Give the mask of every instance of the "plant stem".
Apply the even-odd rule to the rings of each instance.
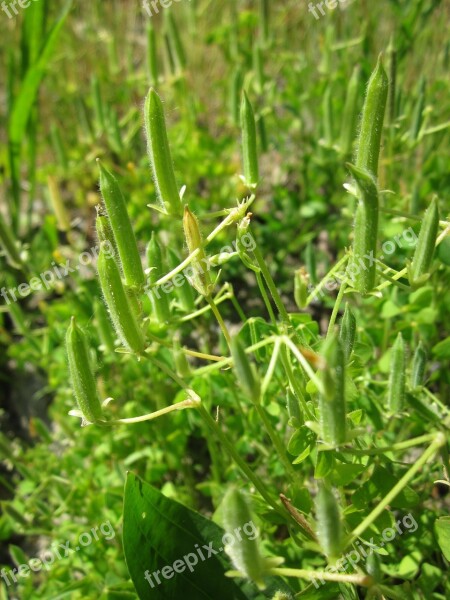
[[[386,507],[404,488],[414,476],[436,452],[441,447],[446,443],[446,439],[443,433],[439,432],[435,437],[433,442],[417,461],[411,467],[405,474],[369,515],[351,532],[346,541],[344,549],[354,542],[380,515]]]
[[[270,570],[270,574],[286,577],[294,577],[309,580],[330,581],[346,583],[351,583],[366,587],[370,587],[373,585],[374,581],[372,577],[368,575],[352,574],[342,574],[323,571],[315,571],[302,569],[286,568],[274,568]]]
[[[214,420],[204,406],[200,404],[199,408],[199,412],[204,421],[209,428],[219,439],[222,444],[236,464],[251,482],[255,488],[271,507],[284,518],[285,514],[275,501],[267,491],[267,487],[259,478],[248,466],[246,462],[241,457],[237,452],[233,444],[229,441],[228,437],[224,434],[218,424]]]
[[[205,298],[209,304],[214,315],[219,325],[224,336],[228,346],[230,347],[231,341],[231,337],[224,321],[221,314],[216,305],[213,298],[209,295],[210,296],[205,296]]]

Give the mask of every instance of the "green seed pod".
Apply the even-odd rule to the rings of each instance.
[[[380,151],[382,131],[388,91],[388,79],[382,64],[381,54],[378,59],[377,65],[369,81],[362,115],[361,126],[358,143],[358,147],[356,159],[356,167],[369,173],[373,178],[377,178],[378,172],[378,163]]]
[[[146,132],[148,153],[153,174],[154,181],[159,201],[169,215],[180,215],[182,206],[176,181],[168,141],[163,107],[160,98],[154,89],[150,88],[145,104],[145,126]]]
[[[305,308],[307,304],[308,290],[309,282],[309,278],[308,274],[303,267],[295,271],[294,282],[294,297],[297,307],[301,310]]]
[[[233,124],[237,126],[239,123],[239,114],[240,106],[239,104],[241,92],[243,78],[242,77],[242,71],[240,67],[234,68],[234,70],[230,78],[229,99],[229,109],[231,118]]]
[[[153,86],[157,85],[158,79],[158,66],[157,53],[156,36],[155,31],[150,21],[149,20],[147,27],[147,64],[151,85]]]
[[[177,25],[176,21],[171,11],[165,11],[168,40],[170,44],[172,55],[175,61],[177,71],[180,72],[186,67],[186,56]]]
[[[195,310],[195,298],[193,290],[187,279],[184,276],[182,272],[173,278],[176,284],[175,287],[175,292],[182,308],[187,314]],[[167,256],[170,270],[174,269],[182,262],[177,255],[172,249],[168,248],[167,251]]]
[[[393,347],[391,355],[391,365],[388,392],[388,407],[391,412],[398,412],[402,410],[404,404],[405,392],[405,345],[403,339],[402,334],[399,332]]]
[[[340,140],[340,150],[342,155],[346,156],[351,153],[354,138],[357,119],[358,114],[357,109],[359,93],[360,71],[360,67],[356,66],[353,71],[351,78],[348,85],[344,109],[342,117]]]
[[[224,548],[229,555],[236,569],[248,578],[257,584],[260,589],[264,589],[264,584],[263,579],[265,567],[265,562],[259,551],[258,541],[256,536],[252,539],[246,535],[242,535],[239,540],[234,540],[234,543]],[[226,494],[222,503],[223,509],[223,523],[226,532],[234,537],[237,530],[245,525],[253,524],[252,517],[248,502],[244,494],[235,488],[231,488]]]
[[[165,269],[164,269],[162,253],[154,232],[153,232],[147,248],[147,260],[148,266],[151,270],[148,277],[151,284],[154,284],[164,273]],[[169,296],[160,287],[156,290],[153,290],[150,296],[154,313],[157,319],[161,323],[165,323],[170,320],[171,316],[169,301]]]
[[[190,254],[200,248],[200,251],[196,258],[191,262],[191,274],[188,278],[192,286],[203,296],[208,296],[212,293],[213,286],[208,268],[209,268],[208,261],[206,254],[203,248],[203,243],[197,218],[196,218],[187,205],[184,206],[183,225],[188,250]]]
[[[115,177],[98,161],[100,172],[100,188],[116,243],[125,280],[128,286],[139,289],[144,286],[145,279],[141,261],[135,237],[128,214],[124,197],[122,193]]]
[[[22,267],[22,261],[11,232],[11,229],[9,228],[4,220],[3,216],[0,212],[0,244],[4,252],[11,267],[18,269]]]
[[[318,526],[318,537],[324,552],[328,558],[332,560],[338,557],[342,549],[343,531],[339,506],[333,492],[327,484],[319,482],[319,486],[315,504],[316,506],[316,515]]]
[[[244,90],[243,91],[240,116],[241,116],[242,142],[242,150],[244,174],[244,180],[246,185],[250,188],[256,188],[259,180],[259,173],[257,147],[256,129],[255,118],[252,106]]]
[[[434,197],[430,205],[425,214],[420,231],[412,262],[408,270],[409,280],[412,287],[418,287],[428,279],[431,266],[434,254],[439,224],[439,209],[437,197]]]
[[[108,244],[110,251],[114,253],[116,260],[120,260],[117,246],[111,226],[109,220],[109,218],[105,215],[98,214],[95,223],[97,235],[99,242],[104,242]]]
[[[388,108],[388,122],[390,126],[394,123],[396,115],[396,86],[397,64],[397,51],[396,51],[393,38],[391,37],[387,52],[388,53],[389,69],[389,78],[388,101],[387,100]]]
[[[331,147],[333,143],[334,138],[333,131],[333,115],[332,98],[332,94],[331,85],[327,85],[322,101],[322,112],[323,134],[324,139],[326,144]]]
[[[103,108],[104,105],[102,100],[99,82],[97,77],[94,75],[91,80],[91,91],[93,103],[95,118],[97,126],[98,131],[103,132],[105,129],[105,118]]]
[[[418,140],[419,134],[422,126],[423,120],[423,114],[425,106],[425,98],[426,82],[423,76],[419,83],[419,91],[417,100],[414,109],[413,114],[413,118],[409,135],[411,141],[414,142]]]
[[[341,322],[339,335],[343,350],[344,351],[345,361],[348,362],[352,352],[355,340],[356,334],[356,319],[348,303],[347,302],[345,309],[343,317]]]
[[[235,366],[237,378],[244,392],[251,398],[254,403],[259,403],[260,399],[260,382],[255,369],[251,364],[247,355],[242,345],[236,336],[232,338],[230,347],[234,365]]]
[[[411,372],[411,376],[410,385],[413,390],[424,385],[424,377],[427,359],[427,354],[425,349],[421,341],[420,341],[418,346],[414,354]]]
[[[136,316],[132,308],[128,297],[121,280],[120,273],[113,255],[108,251],[108,247],[102,242],[97,265],[100,282],[106,304],[109,310],[110,316],[116,331],[120,339],[125,346],[137,354],[142,354],[145,344],[143,334],[137,322]]]
[[[379,211],[378,190],[374,178],[368,173],[348,163],[348,167],[355,179],[358,190],[359,200],[356,210],[354,232],[353,256],[347,269],[347,273],[352,280],[355,288],[362,294],[367,294],[374,288],[376,276],[376,250],[378,234],[378,217]]]
[[[323,392],[319,396],[319,408],[321,431],[322,439],[328,444],[336,446],[343,444],[346,440],[346,406],[345,383],[345,354],[340,340],[334,333],[325,343],[322,351],[322,355],[325,361],[325,365],[320,375],[323,385]]]
[[[114,352],[115,349],[114,338],[111,327],[111,324],[106,311],[104,304],[100,300],[96,299],[94,302],[94,313],[97,325],[99,336],[102,344],[105,350],[109,352]]]
[[[102,419],[102,411],[97,389],[96,383],[90,363],[86,339],[84,333],[77,325],[73,316],[66,335],[66,346],[69,368],[73,391],[79,407],[85,420],[91,423],[94,423]]]

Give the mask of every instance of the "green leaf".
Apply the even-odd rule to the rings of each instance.
[[[357,489],[352,497],[354,506],[361,509],[366,509],[375,498],[384,496],[395,486],[398,480],[401,475],[394,476],[385,468],[378,466],[375,470],[370,480]],[[411,487],[407,486],[391,501],[390,505],[394,508],[410,508],[415,506],[419,503],[420,499],[417,493]]]
[[[433,347],[432,351],[435,356],[439,359],[443,359],[450,358],[450,337],[447,337],[446,339],[440,342]]]
[[[442,517],[436,520],[434,526],[437,539],[439,546],[441,549],[443,554],[448,561],[450,561],[450,516],[445,516],[447,517]]]
[[[161,494],[158,490],[147,484],[130,472],[125,486],[123,539],[125,556],[129,571],[140,600],[163,600],[185,598],[220,600],[244,600],[246,596],[233,581],[224,575],[231,567],[223,551],[222,537],[224,532],[213,522]],[[211,547],[211,543],[213,549],[220,552],[208,558],[208,552],[202,546]],[[153,586],[145,578],[146,572],[150,576]],[[198,549],[202,550],[206,560],[201,559]],[[172,568],[174,564],[177,572]]]

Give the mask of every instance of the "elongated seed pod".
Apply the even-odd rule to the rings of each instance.
[[[171,11],[165,11],[167,27],[168,38],[170,45],[172,53],[173,58],[174,58],[177,70],[180,72],[185,68],[186,64],[186,55],[179,32],[176,21]]]
[[[358,64],[354,69],[348,85],[341,126],[340,143],[340,148],[341,154],[345,156],[351,153],[355,132],[358,113],[357,111],[359,92],[360,72],[360,68]]]
[[[401,333],[399,332],[393,347],[392,349],[390,374],[388,392],[388,406],[391,412],[397,412],[402,410],[404,404],[405,392],[405,344]]]
[[[347,303],[345,307],[344,314],[341,323],[340,328],[339,335],[345,358],[346,362],[348,362],[352,352],[356,336],[356,319],[348,303]]]
[[[136,240],[128,214],[124,197],[115,177],[98,161],[100,172],[100,188],[119,255],[124,277],[127,285],[135,287],[139,289],[144,286],[145,279],[142,264],[137,245]]]
[[[260,382],[253,365],[251,365],[250,361],[239,339],[235,335],[231,341],[231,353],[236,371],[237,378],[244,392],[257,404],[260,400]]]
[[[158,70],[157,49],[155,29],[149,20],[147,27],[147,64],[150,80],[151,85],[153,86],[157,85],[158,81]]]
[[[111,252],[115,254],[116,260],[120,260],[117,246],[116,242],[109,220],[108,216],[104,215],[98,214],[95,221],[97,237],[100,243],[103,242],[107,243]]]
[[[151,284],[154,284],[164,273],[165,269],[164,269],[162,253],[154,232],[153,232],[147,248],[147,260],[148,266],[151,270],[148,277]],[[154,313],[157,319],[161,323],[165,323],[170,320],[171,315],[169,303],[169,297],[160,287],[150,295]]]
[[[213,287],[209,271],[209,263],[205,252],[203,248],[203,243],[198,221],[187,205],[185,205],[183,219],[183,227],[189,254],[200,248],[198,256],[191,263],[191,274],[188,278],[193,287],[203,296],[209,296],[212,291]]]
[[[85,420],[91,423],[95,423],[102,418],[102,411],[95,380],[91,366],[85,335],[77,325],[73,316],[66,335],[66,346],[69,368],[73,391],[79,408],[82,413]]]
[[[439,209],[437,197],[434,197],[424,216],[419,235],[413,258],[412,263],[409,269],[409,280],[412,287],[416,287],[426,280],[429,273],[435,251],[435,247],[439,224]]]
[[[188,313],[194,311],[195,307],[195,296],[192,288],[185,276],[181,272],[173,278],[175,285],[175,293],[183,310]],[[169,269],[172,270],[176,268],[181,262],[181,261],[175,252],[171,248],[167,248],[167,257],[169,265]]]
[[[258,587],[264,587],[263,579],[264,571],[264,560],[259,551],[258,541],[256,536],[257,532],[255,527],[253,539],[246,535],[241,536],[241,539],[237,540],[232,544],[225,547],[226,552],[231,558],[235,568],[258,585]],[[246,524],[250,524],[254,527],[251,513],[247,499],[242,492],[235,488],[231,488],[226,494],[222,503],[223,509],[223,523],[226,532],[234,536],[238,528],[242,528]]]
[[[115,348],[113,331],[104,304],[100,300],[96,299],[94,303],[94,312],[99,335],[102,344],[105,350],[109,352],[114,352]]]
[[[413,114],[413,118],[409,135],[411,141],[413,142],[418,139],[421,128],[423,121],[423,113],[425,106],[425,98],[426,82],[424,77],[421,78],[419,85],[419,91],[417,100],[414,109]]]
[[[244,175],[245,184],[251,188],[255,188],[259,180],[259,173],[257,149],[256,127],[255,120],[254,111],[245,91],[243,91],[240,116],[241,116],[242,142],[242,151]]]
[[[366,171],[377,179],[378,171],[378,165],[381,143],[381,138],[388,91],[388,79],[382,64],[381,54],[378,59],[377,65],[369,81],[362,115],[360,132],[358,142],[358,148],[356,158],[356,167]]]
[[[424,383],[424,377],[427,359],[427,354],[425,349],[421,341],[415,351],[412,364],[410,385],[413,390],[423,385]]]
[[[339,338],[333,333],[325,343],[322,351],[322,355],[325,361],[325,365],[321,374],[320,374],[323,385],[323,393],[319,394],[319,408],[321,432],[321,436],[326,443],[336,446],[345,443],[346,439],[346,406],[345,383],[345,355]]]
[[[12,267],[17,269],[21,268],[22,264],[19,252],[17,248],[10,229],[5,222],[2,214],[0,212],[0,244],[2,248],[6,255],[7,259],[9,263]]]
[[[97,265],[100,282],[106,304],[109,310],[110,316],[116,331],[120,339],[125,346],[137,354],[142,354],[144,347],[144,338],[143,333],[138,324],[137,319],[122,283],[119,270],[113,255],[108,251],[108,247],[102,242]]]
[[[355,180],[358,189],[359,201],[356,209],[354,233],[353,256],[346,271],[352,280],[355,288],[362,294],[367,294],[374,288],[376,276],[376,250],[378,234],[378,221],[379,209],[378,190],[374,178],[368,173],[348,163],[347,165]]]
[[[331,560],[337,558],[341,552],[343,535],[341,518],[339,506],[333,492],[327,484],[320,482],[316,499],[316,515],[318,527],[318,537],[324,552]]]
[[[145,126],[146,132],[148,153],[158,198],[161,204],[170,215],[180,215],[182,206],[176,181],[173,166],[167,135],[163,106],[160,98],[154,89],[150,88],[145,104]]]
[[[388,108],[388,122],[390,126],[394,123],[396,115],[396,91],[397,69],[397,53],[394,42],[393,38],[391,37],[388,48],[387,52],[388,56],[389,72],[389,79],[388,102],[387,100]]]
[[[52,175],[48,175],[47,180],[51,205],[55,215],[57,223],[57,226],[60,231],[66,232],[70,230],[70,220],[65,207],[64,203],[62,199],[56,178]]]
[[[323,95],[322,104],[322,112],[323,134],[325,141],[328,146],[332,146],[334,137],[333,134],[333,114],[331,86],[332,85],[328,84],[325,91]]]
[[[301,310],[305,308],[307,304],[308,289],[309,281],[309,277],[304,267],[302,267],[295,272],[294,279],[294,297],[297,307]]]

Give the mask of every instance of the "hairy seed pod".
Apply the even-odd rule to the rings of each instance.
[[[426,82],[424,77],[422,76],[419,83],[419,91],[417,100],[414,109],[413,114],[413,118],[409,135],[411,141],[414,142],[418,140],[419,135],[423,121],[423,114],[425,106],[425,98]]]
[[[244,176],[245,184],[250,188],[255,188],[259,180],[259,173],[257,147],[256,129],[255,118],[252,106],[244,90],[243,91],[240,116],[241,118],[242,142],[242,149]]]
[[[360,132],[358,142],[358,148],[356,158],[356,167],[369,173],[373,178],[377,178],[378,172],[378,163],[380,151],[382,131],[388,91],[388,79],[382,64],[381,54],[378,59],[377,65],[369,81],[362,115]]]
[[[397,52],[395,48],[393,37],[391,37],[388,48],[387,52],[388,56],[389,72],[389,79],[388,102],[387,100],[388,108],[388,122],[390,126],[394,123],[396,115],[396,91],[397,69]]]
[[[227,554],[229,554],[236,569],[253,581],[260,587],[264,586],[263,580],[264,570],[264,559],[260,554],[257,537],[253,539],[246,535],[242,535],[240,539],[225,547]],[[234,536],[239,527],[242,532],[243,525],[253,524],[252,517],[249,505],[245,495],[236,488],[232,487],[226,494],[222,503],[223,509],[223,523],[226,532]]]
[[[97,325],[99,335],[101,342],[107,352],[114,352],[115,348],[114,341],[114,336],[112,331],[111,324],[106,311],[104,304],[100,300],[96,299],[94,302],[94,313]]]
[[[418,346],[414,354],[412,365],[410,385],[412,390],[424,385],[424,377],[427,359],[427,354],[425,349],[421,341],[420,341]]]
[[[326,341],[322,350],[322,355],[325,361],[325,365],[321,374],[320,374],[323,385],[323,393],[319,394],[319,408],[321,431],[321,435],[325,443],[337,446],[346,442],[346,411],[345,378],[345,354],[339,338],[333,333],[330,338]]]
[[[148,277],[151,284],[154,284],[164,273],[165,269],[164,269],[162,253],[154,232],[153,232],[147,248],[147,259],[148,267],[151,269]],[[154,313],[157,319],[161,323],[165,323],[170,320],[171,315],[168,295],[160,288],[151,291],[150,296]]]
[[[120,260],[117,246],[111,226],[109,220],[109,218],[105,215],[98,214],[95,223],[97,236],[100,243],[103,242],[107,243],[110,249],[110,251],[114,253],[116,260]]]
[[[199,254],[191,263],[191,273],[188,278],[192,286],[203,296],[208,296],[211,294],[213,287],[209,271],[209,263],[205,252],[203,248],[203,243],[197,218],[190,210],[187,204],[184,206],[183,227],[188,250],[190,254],[200,248]]]
[[[378,234],[378,223],[379,205],[377,185],[373,177],[368,173],[348,163],[347,165],[355,180],[358,190],[359,199],[355,216],[353,254],[347,271],[353,282],[354,287],[362,294],[367,294],[374,288],[376,276],[376,250]]]
[[[154,89],[150,88],[145,103],[145,125],[147,141],[147,148],[157,194],[160,202],[168,214],[173,215],[180,215],[182,207],[180,196],[176,182],[170,150],[167,135],[163,106],[160,98]]]
[[[118,252],[125,280],[128,286],[139,289],[144,286],[145,279],[142,264],[133,230],[128,214],[124,197],[115,177],[98,161],[100,172],[100,188],[113,234],[115,239]]]
[[[404,404],[405,392],[405,344],[401,333],[399,332],[393,347],[391,355],[391,363],[388,393],[388,406],[391,412],[398,412],[402,410]]]
[[[341,124],[340,145],[340,150],[342,155],[346,156],[351,153],[354,138],[357,119],[358,114],[357,109],[359,93],[360,71],[360,67],[356,66],[354,69],[347,88],[347,92]]]
[[[2,214],[0,212],[0,244],[2,248],[6,255],[7,259],[9,263],[13,268],[17,269],[21,268],[22,264],[19,252],[17,248],[10,229],[5,222]]]
[[[434,197],[424,216],[419,235],[412,262],[409,268],[409,280],[412,287],[419,287],[428,277],[434,254],[439,224],[439,209],[437,197]]]
[[[309,276],[304,267],[303,267],[295,271],[294,282],[294,297],[297,307],[301,310],[305,308],[307,304],[308,289],[309,281]]]
[[[175,283],[175,292],[182,309],[187,313],[194,311],[195,307],[195,296],[192,288],[185,276],[181,273],[178,273],[173,279]],[[169,265],[169,269],[172,270],[176,268],[181,262],[181,261],[175,252],[171,248],[167,248],[167,257]]]
[[[343,350],[346,362],[348,362],[352,352],[355,340],[356,334],[356,319],[348,303],[347,303],[345,307],[344,314],[341,322],[339,335]]]
[[[316,515],[318,527],[318,537],[324,552],[330,559],[334,559],[338,557],[341,551],[343,538],[341,517],[339,506],[333,492],[327,484],[319,481],[319,486],[315,504],[316,508]]]
[[[153,86],[157,85],[158,79],[158,70],[157,49],[155,29],[149,20],[147,27],[147,64],[151,85]]]
[[[174,58],[176,66],[178,72],[180,72],[186,67],[186,56],[177,25],[176,21],[171,11],[166,11],[165,14],[166,18],[167,34],[173,58]]]
[[[102,418],[102,411],[95,380],[91,366],[86,339],[85,335],[77,325],[73,316],[66,335],[66,346],[69,368],[73,391],[80,410],[85,420],[91,423],[95,423]]]
[[[254,367],[251,363],[239,339],[236,336],[232,338],[230,347],[237,378],[244,392],[251,398],[254,403],[258,403],[260,400],[260,382]]]
[[[60,231],[67,232],[70,230],[70,220],[63,201],[61,197],[60,190],[56,179],[53,175],[48,175],[47,180],[50,200],[57,222],[57,226]]]
[[[106,304],[109,310],[110,316],[116,331],[120,339],[125,346],[132,351],[138,354],[142,354],[145,345],[143,333],[138,324],[136,316],[133,310],[129,299],[122,283],[119,270],[113,255],[108,251],[108,247],[102,242],[97,265],[100,282]]]

